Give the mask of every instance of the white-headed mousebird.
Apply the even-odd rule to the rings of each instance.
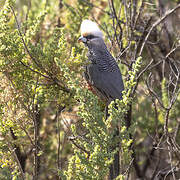
[[[108,50],[104,42],[103,38],[103,34],[99,28],[96,23],[89,20],[84,20],[81,25],[81,36],[79,39],[79,41],[83,42],[88,49],[88,58],[90,62],[90,64],[86,66],[84,74],[84,76],[88,84],[91,88],[92,91],[102,99],[106,101],[106,106],[108,106],[111,102],[112,101],[116,99],[122,99],[122,91],[124,90],[124,86],[121,73],[117,63],[113,56],[111,54]],[[119,174],[119,151],[114,157],[114,161],[111,167],[110,168],[110,172],[109,179],[113,179],[117,177]],[[117,127],[114,137],[119,135],[118,129]],[[108,118],[108,112],[106,107],[106,118]],[[114,149],[111,146],[110,149]]]

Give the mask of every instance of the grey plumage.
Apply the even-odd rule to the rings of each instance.
[[[102,38],[100,37],[96,37],[91,35],[91,36],[88,40],[88,36],[87,38],[87,42],[85,43],[88,48],[89,52],[88,53],[88,59],[92,62],[86,67],[85,74],[85,78],[88,82],[88,83],[92,85],[97,92],[98,90],[97,95],[98,94],[109,102],[116,99],[121,99],[122,97],[122,92],[124,89],[121,73],[117,64],[117,63],[113,57],[108,50]]]

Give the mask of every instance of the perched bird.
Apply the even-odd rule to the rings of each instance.
[[[106,118],[108,118],[108,112],[107,108],[110,102],[116,99],[122,99],[122,91],[124,90],[124,86],[121,73],[117,63],[116,61],[108,50],[104,42],[103,38],[103,34],[99,28],[96,23],[89,20],[84,20],[81,25],[81,36],[78,40],[82,42],[88,47],[88,59],[89,59],[91,63],[90,64],[86,66],[84,74],[85,78],[87,82],[90,87],[90,90],[97,95],[102,99],[106,101]],[[119,174],[119,152],[117,152],[114,156],[114,161],[111,166],[110,169],[110,173],[109,178],[110,180],[116,178]],[[114,138],[119,135],[118,126],[115,131]],[[115,149],[112,147],[110,147],[110,150]]]
[[[88,66],[87,64],[84,74],[85,78],[89,85],[91,90],[101,98],[101,99],[106,100],[107,104],[108,104],[113,100],[118,99],[122,99],[122,91],[124,90],[124,86],[121,73],[117,63],[116,61],[110,53],[107,48],[104,42],[103,38],[103,34],[99,28],[96,23],[89,20],[84,20],[81,25],[81,36],[78,40],[82,42],[88,47],[88,58],[91,62]]]

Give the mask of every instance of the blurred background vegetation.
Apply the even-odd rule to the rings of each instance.
[[[98,23],[104,34],[104,38],[108,48],[119,63],[128,95],[119,105],[121,109],[117,112],[111,107],[112,113],[120,127],[120,135],[119,139],[121,152],[119,179],[180,179],[180,90],[179,86],[180,66],[180,2],[176,0],[167,1],[163,0],[70,0],[0,0],[0,167],[0,179],[40,179],[45,180],[66,179],[108,179],[108,168],[112,161],[114,151],[110,153],[108,148],[112,145],[112,136],[113,118],[106,122],[104,118],[104,104],[90,92],[86,88],[86,84],[82,76],[83,69],[87,61],[86,55],[87,49],[77,42],[80,35],[80,25],[83,19],[90,19]]]

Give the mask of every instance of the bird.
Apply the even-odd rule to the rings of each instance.
[[[87,56],[90,63],[85,67],[84,76],[89,86],[89,89],[103,100],[107,102],[107,106],[112,101],[116,99],[122,99],[122,91],[124,90],[124,86],[121,73],[117,63],[115,59],[111,54],[107,48],[107,47],[103,39],[103,34],[96,23],[90,20],[87,19],[82,21],[80,29],[81,33],[81,37],[77,40],[80,42],[83,42],[88,49],[88,53]]]
[[[106,120],[109,116],[108,111],[108,105],[113,101],[117,99],[121,100],[122,98],[122,93],[124,89],[124,84],[122,78],[121,72],[117,63],[115,59],[109,51],[103,39],[103,34],[102,32],[96,23],[90,20],[87,19],[82,21],[80,28],[81,33],[81,37],[77,40],[80,42],[84,43],[84,45],[88,48],[88,52],[87,57],[90,62],[89,64],[85,66],[84,76],[89,86],[89,88],[92,92],[98,96],[104,101],[106,102]],[[117,152],[114,156],[114,161],[110,168],[110,170],[109,179],[113,179],[117,177],[119,174],[119,152]],[[116,127],[114,138],[118,136],[119,132],[118,127]],[[110,146],[110,150],[114,149]]]

